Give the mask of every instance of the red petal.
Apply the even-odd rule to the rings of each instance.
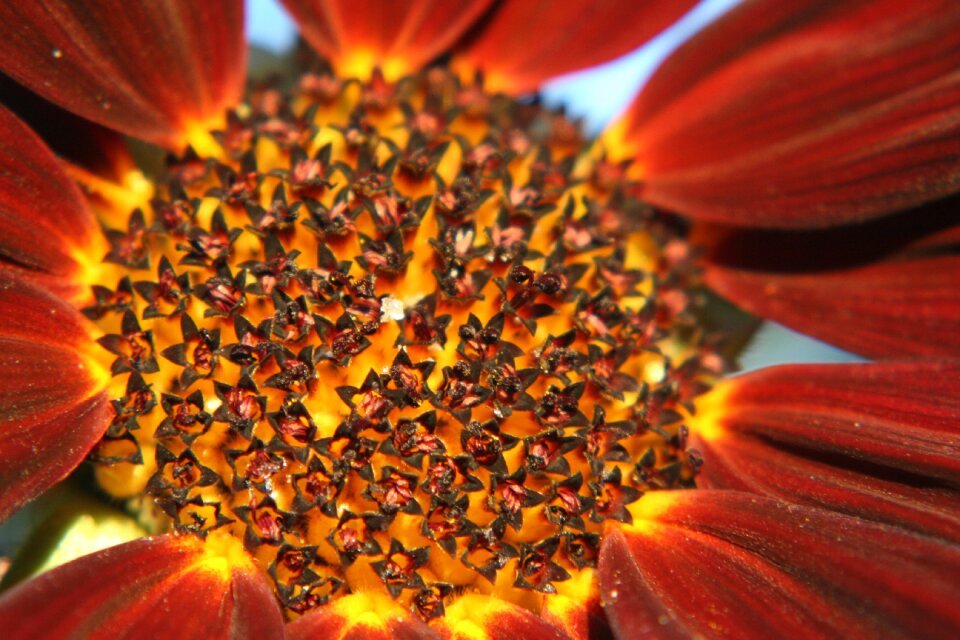
[[[542,0],[506,0],[479,33],[459,54],[453,65],[465,74],[482,69],[487,88],[514,93],[530,92],[550,78],[603,63],[634,50],[675,21],[697,2],[692,0],[565,0],[559,3]]]
[[[956,247],[960,227],[955,224],[960,197],[955,196],[910,211],[861,224],[817,230],[792,231],[749,229],[697,224],[694,241],[705,249],[706,281],[720,293],[755,314],[778,321],[844,348],[874,357],[960,354],[960,293],[957,289]]]
[[[25,277],[40,281],[66,295],[75,293],[79,283],[71,282],[79,267],[77,260],[82,254],[91,255],[102,242],[100,231],[93,216],[88,210],[80,192],[64,172],[61,164],[39,138],[12,113],[0,106],[0,269],[13,269]],[[100,254],[91,258],[98,261]]]
[[[602,605],[596,575],[593,570],[585,569],[570,582],[565,582],[559,586],[564,589],[561,593],[545,595],[540,613],[541,618],[555,627],[563,630],[574,640],[597,640],[613,637]],[[570,593],[566,587],[573,582],[579,582]]]
[[[164,2],[133,2],[107,1],[76,3],[33,2],[0,4],[0,70],[51,101],[86,118],[144,140],[173,147],[183,144],[185,133],[221,119],[223,110],[237,102],[242,94],[246,64],[246,48],[243,31],[243,3],[227,0],[168,0]]]
[[[813,273],[781,273],[733,268],[712,264],[706,269],[705,282],[711,289],[758,316],[780,322],[794,329],[847,350],[873,357],[911,356],[959,356],[960,350],[960,255],[918,255],[851,268]]]
[[[378,65],[389,79],[394,79],[418,69],[445,52],[491,5],[492,0],[469,0],[465,2],[451,2],[444,0],[283,0],[284,4],[300,25],[304,37],[316,51],[333,62],[340,74],[365,77]]]
[[[234,540],[219,544],[188,537],[157,536],[138,540],[88,555],[44,573],[0,596],[0,627],[12,638],[181,638],[270,640],[284,638],[282,617],[266,578]]]
[[[356,593],[338,599],[328,605],[323,606],[288,624],[286,628],[288,640],[313,640],[322,638],[332,640],[439,640],[440,636],[390,597],[376,593]]]
[[[776,2],[746,0],[681,47],[660,68],[638,98],[627,117],[626,134],[647,183],[646,200],[697,217],[738,224],[796,228],[823,226],[879,216],[953,193],[960,184],[960,5],[952,0],[890,0],[838,2],[831,0]]]
[[[766,369],[726,380],[697,402],[697,414],[690,420],[692,446],[700,450],[706,460],[697,481],[699,487],[754,491],[960,540],[960,425],[960,363],[874,363],[870,364],[787,366]]]
[[[459,597],[447,608],[445,616],[434,620],[431,625],[438,629],[445,640],[571,640],[569,636],[561,629],[523,608],[491,596],[475,594],[466,594]]]
[[[18,84],[8,77],[0,75],[0,93],[3,97],[3,106],[10,110],[26,125],[37,134],[56,156],[74,165],[79,165],[98,175],[109,177],[118,182],[124,178],[127,172],[133,170],[136,166],[124,136],[76,115],[57,106]]]
[[[960,595],[956,576],[960,574],[960,549],[952,545],[846,515],[739,492],[698,490],[649,494],[638,503],[636,527],[610,526],[600,549],[599,572],[602,595],[610,622],[619,638],[645,637],[766,638],[774,637],[821,638],[827,637],[876,638],[956,637],[960,630],[960,613],[955,605]]]
[[[110,421],[111,409],[103,389],[109,376],[90,359],[88,350],[97,347],[83,326],[85,320],[72,308],[45,290],[0,272],[0,416],[0,488],[0,520],[4,519],[20,506],[38,496],[67,475],[79,464],[105,431]]]

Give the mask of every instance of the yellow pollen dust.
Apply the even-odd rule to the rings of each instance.
[[[213,530],[206,536],[201,547],[202,553],[198,556],[197,561],[192,568],[210,572],[216,574],[223,582],[228,583],[236,571],[252,568],[250,556],[246,553],[240,540],[223,530]],[[185,538],[184,543],[189,544]]]
[[[591,578],[605,521],[631,522],[630,505],[647,492],[691,486],[697,460],[687,450],[679,413],[711,378],[704,366],[704,338],[694,316],[696,275],[679,224],[639,201],[640,188],[560,115],[461,83],[441,69],[391,83],[378,76],[365,83],[310,74],[289,95],[272,88],[255,90],[219,131],[190,137],[203,143],[167,160],[165,174],[154,179],[150,202],[130,211],[130,197],[99,204],[108,232],[105,265],[89,272],[94,298],[84,311],[102,330],[99,359],[110,372],[115,418],[93,456],[100,485],[115,497],[133,499],[156,531],[173,530],[212,542],[230,564],[241,544],[272,580],[280,602],[292,617],[351,593],[390,598],[430,620],[465,594],[490,594],[538,611],[545,593],[580,594]]]

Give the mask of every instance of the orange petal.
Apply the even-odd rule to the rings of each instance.
[[[574,640],[595,640],[611,637],[612,632],[603,609],[595,571],[591,569],[584,569],[571,580],[561,584],[559,593],[545,595],[540,613],[541,618],[555,627],[563,630]]]
[[[475,594],[466,594],[456,599],[446,610],[444,617],[435,619],[431,624],[438,629],[445,640],[569,640],[570,636],[561,629],[524,608],[490,596]]]
[[[66,296],[76,295],[80,286],[75,277],[82,267],[77,260],[85,256],[88,261],[99,261],[100,255],[92,255],[91,248],[102,245],[100,232],[94,217],[88,210],[80,192],[64,172],[61,164],[40,139],[12,113],[0,106],[0,270],[14,270],[22,277],[35,280]]]
[[[85,320],[72,308],[40,287],[18,279],[8,272],[0,272],[0,416],[0,488],[0,520],[4,519],[20,506],[44,492],[71,472],[83,459],[108,427],[112,412],[104,389],[109,375],[98,367],[87,354],[95,345],[85,329]]]
[[[818,227],[873,218],[956,192],[960,183],[960,32],[960,5],[952,0],[874,1],[797,0],[789,2],[745,1],[699,33],[668,58],[639,95],[627,116],[625,129],[647,185],[645,200],[690,216],[735,224],[785,228]]]
[[[0,625],[8,638],[85,638],[89,639],[182,638],[270,640],[284,638],[282,615],[266,579],[236,540],[202,541],[193,537],[158,536],[138,540],[88,555],[44,573],[0,596]]]
[[[559,3],[545,0],[507,0],[502,2],[481,31],[456,54],[453,66],[466,76],[477,70],[483,71],[487,89],[512,93],[530,92],[550,78],[603,63],[634,50],[679,18],[697,2],[693,0],[568,0]]]
[[[739,492],[696,490],[650,493],[637,503],[635,527],[609,526],[598,561],[601,592],[613,629],[619,638],[649,637],[755,638],[878,638],[956,637],[960,631],[960,613],[956,606],[960,593],[960,550],[957,546],[846,515]]]
[[[696,415],[690,420],[692,446],[701,452],[705,460],[696,484],[706,488],[746,490],[840,511],[960,541],[960,427],[956,424],[960,409],[960,363],[873,363],[869,364],[785,366],[766,369],[728,379],[698,401]]]
[[[232,0],[167,0],[163,2],[130,2],[104,1],[77,3],[46,1],[1,4],[0,13],[0,69],[35,92],[76,114],[132,136],[170,147],[181,147],[188,132],[219,122],[225,108],[236,104],[242,95],[246,64],[246,48],[243,31],[243,3]]]
[[[445,52],[491,5],[492,0],[474,0],[451,2],[444,0],[283,0],[284,4],[300,25],[304,37],[317,52],[332,61],[340,75],[367,77],[374,67],[380,67],[388,79],[392,80],[419,69]]]
[[[288,624],[286,630],[289,640],[379,640],[408,639],[439,640],[440,636],[386,594],[370,593],[356,593],[338,599],[328,605],[323,606]]]

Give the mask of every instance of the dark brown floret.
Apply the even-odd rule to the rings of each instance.
[[[108,232],[107,262],[118,267],[84,312],[100,324],[116,383],[113,424],[92,457],[102,465],[147,465],[153,475],[143,483],[176,531],[201,536],[220,528],[241,539],[272,579],[280,602],[295,615],[373,582],[427,620],[442,615],[447,599],[485,580],[516,601],[555,592],[579,570],[595,566],[605,520],[631,522],[630,506],[645,491],[689,487],[701,460],[688,448],[682,418],[718,360],[693,320],[695,271],[676,226],[642,203],[620,167],[596,157],[569,122],[534,105],[521,105],[436,71],[391,84],[381,77],[347,84],[323,74],[305,76],[294,96],[273,87],[258,88],[214,136],[223,151],[173,156],[149,206]]]

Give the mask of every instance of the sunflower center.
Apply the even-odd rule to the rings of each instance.
[[[295,615],[349,592],[383,590],[426,618],[442,614],[444,602],[463,592],[492,593],[536,610],[542,597],[594,565],[605,520],[631,521],[630,505],[644,492],[690,486],[698,459],[687,450],[677,411],[707,380],[702,333],[691,315],[692,274],[686,244],[676,225],[637,200],[638,188],[558,114],[461,84],[446,72],[436,70],[389,85],[377,76],[367,84],[308,74],[293,93],[256,89],[202,153],[193,149],[170,159],[148,210],[107,211],[109,250],[88,313],[103,329],[103,354],[114,375],[115,420],[93,456],[101,486],[116,497],[150,496],[159,509],[159,527],[202,537],[228,534],[240,538],[275,583],[278,600]]]

